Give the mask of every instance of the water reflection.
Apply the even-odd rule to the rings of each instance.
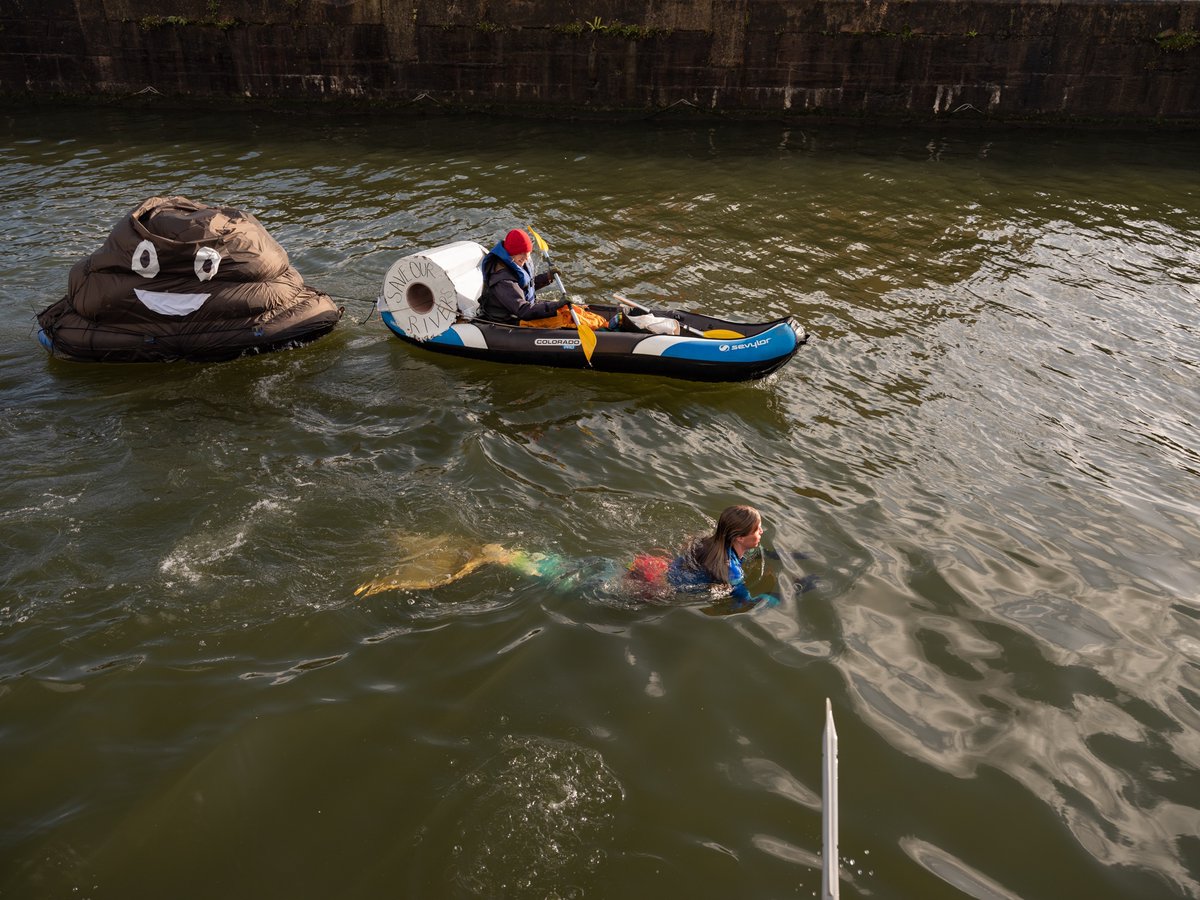
[[[1195,809],[1163,801],[1149,785],[1160,777],[1111,766],[1112,754],[1096,754],[1113,737],[1136,747],[1158,745],[1159,773],[1191,766],[1175,750],[1154,734],[1160,729],[1182,737],[1183,724],[1162,718],[1181,678],[1187,678],[1174,654],[1166,655],[1151,627],[1136,620],[1134,596],[1124,591],[1120,602],[1101,603],[1106,594],[1059,583],[1054,591],[990,603],[984,616],[961,609],[958,616],[919,617],[925,630],[911,636],[902,625],[903,597],[887,584],[860,585],[864,606],[843,611],[847,666],[863,709],[894,743],[962,778],[977,775],[979,766],[998,767],[1057,808],[1083,848],[1104,863],[1132,867],[1153,856],[1153,868],[1185,892],[1191,876],[1186,865],[1167,850],[1198,821]],[[938,577],[930,579],[930,560],[921,559],[908,577],[921,599],[947,609],[967,600]],[[1163,693],[1151,706],[1130,699],[1133,690],[1143,697]],[[1087,597],[1090,609],[1066,599],[1070,596]],[[1163,692],[1144,689],[1151,682],[1166,686]],[[977,595],[980,586],[972,575],[969,579]]]
[[[605,128],[531,123],[521,146],[501,145],[470,119],[304,121],[108,111],[8,117],[0,175],[10,252],[0,262],[10,314],[0,326],[1,545],[0,700],[7,760],[27,775],[0,788],[8,818],[0,892],[157,889],[174,897],[221,894],[235,865],[245,892],[375,896],[394,890],[594,896],[773,896],[817,884],[817,712],[831,695],[842,731],[847,889],[882,896],[1050,897],[1066,882],[1088,897],[1196,894],[1200,625],[1196,472],[1200,197],[1191,139],[906,133],[660,124]],[[486,242],[515,223],[531,224],[550,240],[574,294],[599,300],[614,291],[750,318],[795,313],[814,338],[787,368],[755,385],[706,385],[501,367],[434,356],[393,340],[368,312],[383,273],[399,254],[466,235]],[[206,367],[69,367],[44,360],[29,333],[33,313],[63,292],[66,270],[142,197],[174,192],[254,210],[308,280],[340,298],[350,313],[328,339],[302,351]],[[639,604],[611,589],[609,567],[647,547],[674,548],[731,501],[763,510],[782,602],[731,617],[699,605]],[[444,589],[355,597],[355,588],[397,562],[396,531],[446,534],[560,556],[574,565],[560,589],[507,572],[481,570]]]

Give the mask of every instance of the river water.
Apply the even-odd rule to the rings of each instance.
[[[505,125],[483,120],[51,109],[0,118],[4,309],[0,342],[0,897],[810,897],[821,889],[821,731],[828,697],[840,733],[842,897],[899,898],[1200,897],[1200,180],[1194,137],[1086,133],[873,131],[678,122]],[[813,337],[788,366],[761,382],[725,385],[465,362],[401,344],[370,312],[388,266],[402,254],[465,237],[489,244],[515,223],[535,226],[580,299],[630,296],[750,321],[792,313]],[[336,331],[310,347],[214,365],[98,366],[50,361],[34,340],[33,315],[65,292],[67,270],[144,198],[172,193],[255,212],[307,280],[348,308]],[[677,546],[733,501],[761,509],[769,553],[750,565],[752,587],[781,599],[733,614],[720,598],[641,603],[614,576],[642,548]],[[486,566],[444,587],[354,595],[416,551],[468,552],[486,542],[560,557],[557,578]]]

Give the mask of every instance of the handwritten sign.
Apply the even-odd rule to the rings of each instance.
[[[399,260],[390,268],[385,278],[382,297],[384,309],[392,313],[397,323],[404,332],[417,340],[422,341],[438,336],[448,329],[456,319],[458,294],[455,284],[441,267],[424,255],[413,255]]]

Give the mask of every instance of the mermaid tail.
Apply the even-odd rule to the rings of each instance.
[[[499,544],[487,544],[480,547],[461,538],[449,535],[429,536],[402,533],[395,536],[395,541],[402,554],[396,561],[392,572],[364,583],[355,590],[355,596],[366,597],[389,590],[424,590],[436,588],[459,580],[482,566],[504,562],[508,554]],[[404,554],[405,549],[415,545],[420,548]]]
[[[562,575],[566,567],[566,562],[562,557],[552,554],[546,554],[537,552],[505,551],[504,558],[495,560],[518,572],[532,577],[551,578],[556,578]]]
[[[508,550],[495,542],[477,546],[459,537],[444,535],[433,538],[417,535],[399,535],[396,542],[402,546],[417,543],[422,545],[421,549],[400,557],[392,573],[364,583],[354,590],[354,596],[365,597],[390,590],[430,590],[456,582],[482,567],[490,565],[501,565],[531,577],[558,578],[565,570],[565,559],[556,555]]]

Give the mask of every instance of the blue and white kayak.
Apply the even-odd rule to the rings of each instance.
[[[661,375],[700,381],[737,381],[763,377],[786,363],[808,339],[805,329],[790,317],[759,323],[730,322],[690,312],[650,309],[618,296],[622,305],[681,323],[655,322],[653,334],[635,327],[636,317],[618,316],[624,306],[588,305],[588,309],[615,327],[595,331],[596,343],[589,361],[575,327],[544,328],[490,321],[479,316],[479,299],[484,285],[480,266],[486,254],[483,246],[471,241],[459,241],[398,259],[387,272],[377,306],[387,327],[402,340],[435,352],[498,363],[593,369],[603,371]]]
[[[675,319],[699,332],[718,330],[743,335],[735,339],[608,330],[595,331],[596,345],[589,366],[598,371],[661,375],[699,381],[739,381],[764,377],[787,363],[807,340],[806,330],[790,317],[759,323],[731,322],[689,312],[652,309],[653,315]],[[386,326],[402,340],[432,351],[491,362],[574,368],[589,368],[578,333],[574,328],[536,328],[492,322],[477,317],[454,322],[438,334],[421,339],[406,332],[394,311],[380,310]],[[609,319],[619,312],[616,306],[588,305],[588,309]]]

